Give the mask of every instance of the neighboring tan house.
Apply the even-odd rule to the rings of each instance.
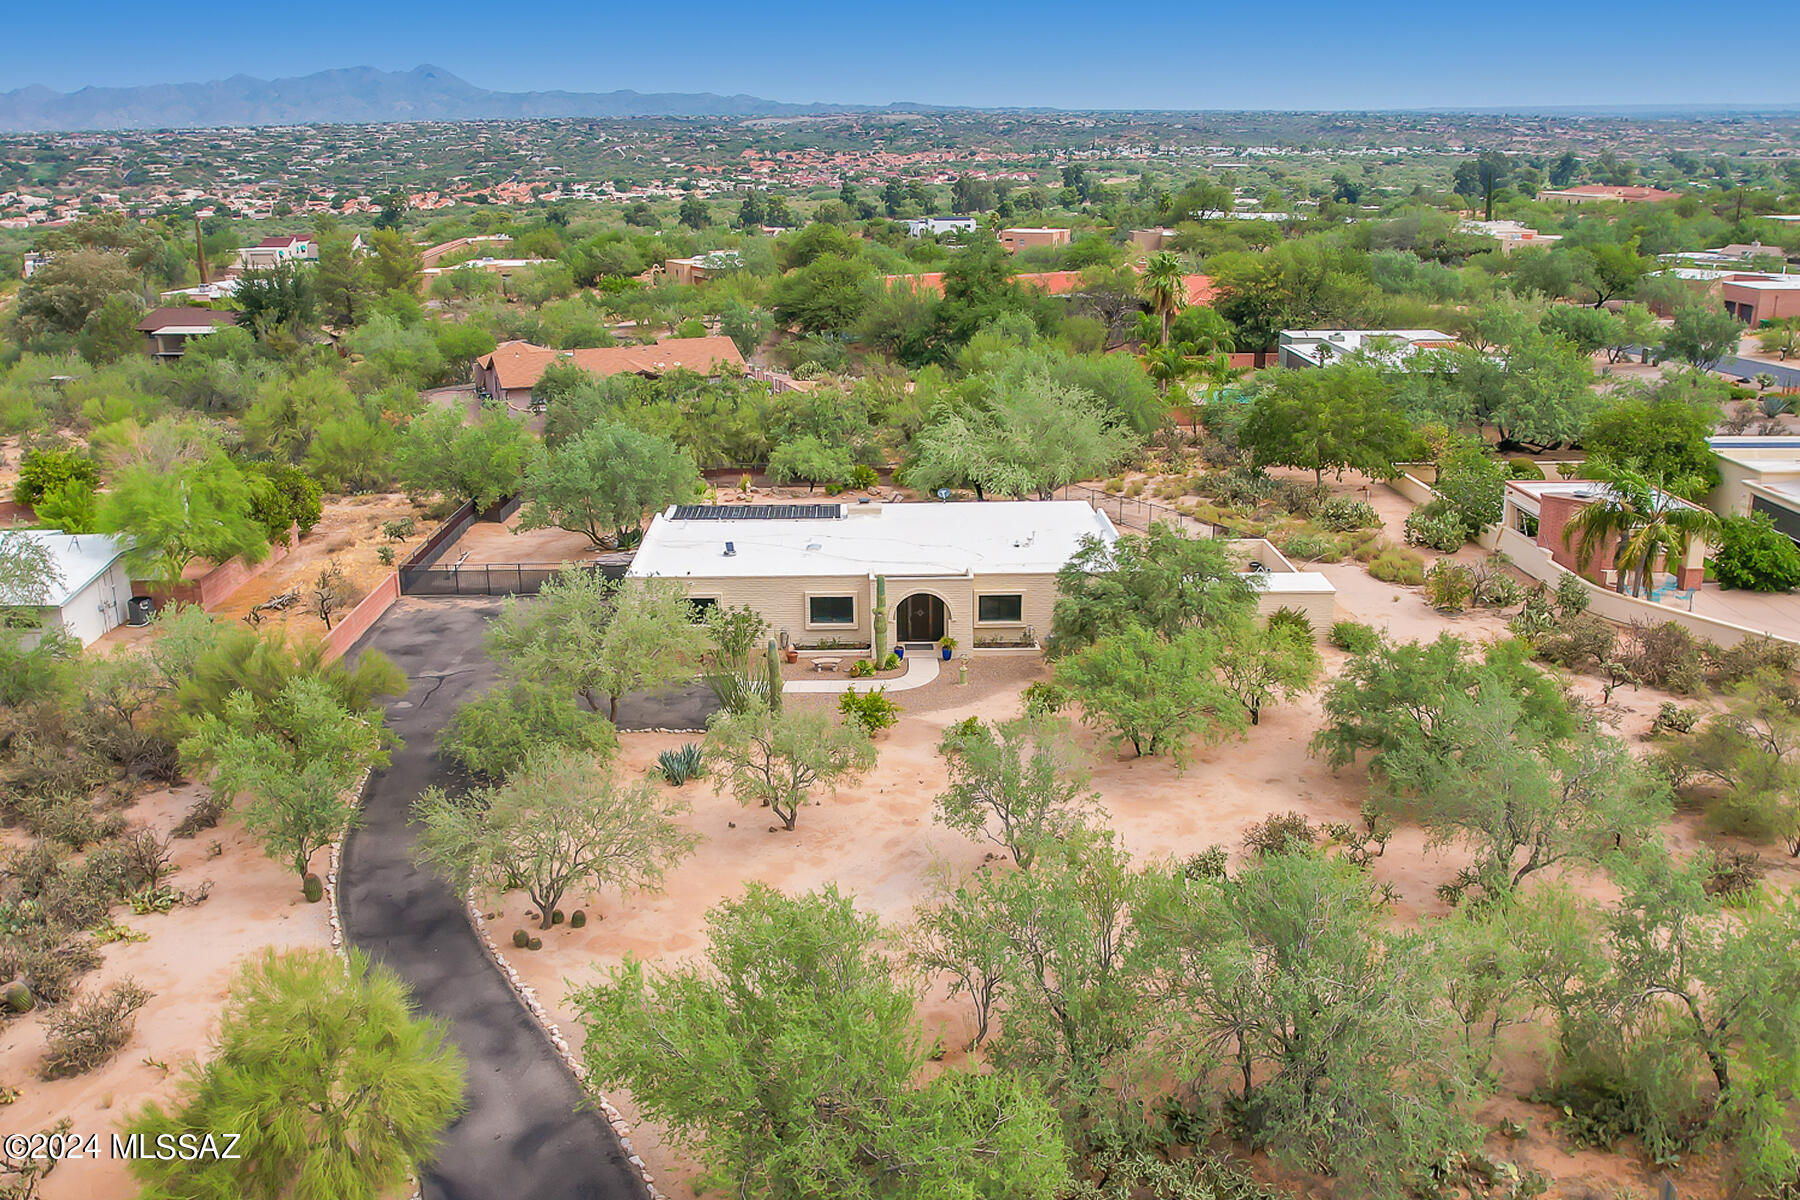
[[[1133,231],[1129,236],[1130,242],[1148,254],[1161,251],[1168,247],[1176,235],[1177,230],[1166,228],[1153,228]]]
[[[238,251],[237,264],[242,269],[270,269],[284,262],[316,261],[318,257],[318,244],[309,238],[293,236],[277,236],[264,239],[255,246],[244,248]]]
[[[1608,497],[1608,485],[1601,482],[1577,480],[1508,480],[1503,491],[1502,529],[1519,533],[1547,555],[1555,563],[1609,589],[1616,585],[1616,572],[1612,569],[1617,543],[1616,536],[1597,549],[1584,570],[1578,565],[1577,538],[1568,533],[1568,525],[1580,510]],[[1676,587],[1684,591],[1699,587],[1704,578],[1707,545],[1697,541],[1690,545],[1682,564],[1658,563],[1651,576],[1653,583],[1668,574],[1674,575]],[[1666,511],[1668,506],[1697,507],[1669,494],[1657,492],[1659,510]],[[1504,536],[1501,548],[1507,549]]]
[[[511,235],[495,234],[452,239],[420,250],[420,264],[423,269],[439,266],[443,259],[462,252],[476,250],[483,246],[499,246],[511,243]]]
[[[652,345],[560,350],[520,341],[502,342],[493,352],[475,361],[475,381],[490,395],[520,409],[529,407],[531,392],[550,364],[566,361],[600,378],[623,373],[656,376],[681,369],[709,377],[744,369],[744,360],[732,340],[718,335],[698,338],[671,339]]]
[[[1484,235],[1498,240],[1500,252],[1510,254],[1521,248],[1550,248],[1563,239],[1561,235],[1546,235],[1516,221],[1502,220],[1487,221],[1479,220],[1464,220],[1459,227],[1464,231]]]
[[[1754,328],[1768,322],[1787,318],[1800,317],[1800,275],[1729,275],[1719,282],[1719,296],[1726,312]]]
[[[760,613],[783,643],[801,648],[870,647],[878,580],[885,580],[889,638],[894,643],[923,646],[949,636],[963,651],[1040,645],[1051,628],[1058,571],[1090,536],[1111,544],[1119,535],[1107,516],[1082,501],[888,502],[672,507],[655,518],[634,557],[628,576],[678,580],[697,606],[747,606]],[[1283,606],[1305,612],[1321,632],[1330,625],[1335,591],[1320,572],[1297,572],[1266,541],[1235,544],[1260,591],[1259,608],[1265,614]]]
[[[659,269],[653,267],[650,273],[653,280],[660,276],[670,283],[692,285],[736,271],[742,267],[741,255],[736,250],[720,250],[689,258],[666,259]]]
[[[1722,516],[1739,516],[1760,513],[1767,515],[1779,531],[1800,542],[1800,436],[1719,435],[1708,439],[1708,444],[1717,456],[1721,482],[1707,497],[1708,506]]]
[[[27,624],[39,629],[59,628],[87,646],[124,621],[131,592],[130,577],[123,563],[124,545],[110,537],[97,534],[72,535],[52,530],[14,530],[0,532],[0,542],[15,538],[30,538],[47,548],[58,576],[45,595],[30,597],[0,594],[0,602],[23,610]]]
[[[212,333],[220,328],[236,325],[236,313],[197,307],[161,307],[148,311],[135,327],[145,335],[150,353],[154,358],[171,361],[180,357],[190,339]]]
[[[1284,368],[1320,367],[1331,365],[1357,353],[1396,364],[1422,350],[1448,347],[1457,344],[1452,334],[1430,329],[1408,329],[1404,330],[1283,330],[1278,337],[1278,362]]]
[[[1569,205],[1602,202],[1627,203],[1656,203],[1679,199],[1680,193],[1644,186],[1625,186],[1591,184],[1562,189],[1540,190],[1535,197],[1539,201]]]
[[[1015,254],[1024,249],[1035,247],[1069,245],[1072,231],[1067,228],[1035,227],[1013,227],[1000,229],[997,239],[1005,249]]]

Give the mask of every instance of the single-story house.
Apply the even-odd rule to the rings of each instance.
[[[529,404],[531,392],[548,367],[555,362],[568,362],[600,378],[623,373],[657,376],[680,369],[711,377],[729,370],[744,370],[744,361],[733,340],[722,335],[696,338],[672,339],[651,345],[560,350],[520,341],[506,341],[475,362],[475,382],[495,398],[505,400],[510,406],[523,407]]]
[[[1562,239],[1561,235],[1545,234],[1521,223],[1507,220],[1463,220],[1459,227],[1463,231],[1495,238],[1502,254],[1510,254],[1519,248],[1550,248]]]
[[[157,359],[171,361],[184,354],[186,343],[192,338],[211,334],[220,328],[236,325],[236,313],[199,307],[159,307],[148,311],[135,327],[146,336],[149,353]]]
[[[997,501],[954,504],[866,501],[850,503],[731,506],[674,506],[654,519],[630,566],[629,577],[677,579],[697,605],[749,606],[767,619],[774,634],[801,648],[871,646],[877,579],[885,579],[889,637],[896,643],[925,644],[947,636],[969,650],[1040,644],[1051,628],[1057,574],[1089,535],[1110,543],[1119,536],[1109,517],[1082,501]],[[1298,572],[1265,541],[1236,544],[1262,591],[1258,606],[1266,613],[1283,606],[1305,611],[1321,633],[1332,620],[1334,590],[1322,573]]]
[[[1579,480],[1508,480],[1504,490],[1500,548],[1517,556],[1508,531],[1522,536],[1560,566],[1610,588],[1617,582],[1612,567],[1616,538],[1609,539],[1583,568],[1579,565],[1576,537],[1567,534],[1567,527],[1581,509],[1608,498],[1609,486],[1602,482]],[[1696,541],[1688,547],[1684,562],[1657,564],[1658,569],[1674,575],[1677,587],[1684,590],[1699,587],[1704,578],[1707,544]],[[1698,507],[1671,495],[1658,492],[1658,511],[1667,511],[1667,506]]]
[[[44,596],[0,595],[0,602],[26,611],[28,622],[39,628],[60,628],[87,646],[126,620],[126,605],[132,593],[129,575],[123,562],[125,546],[114,538],[96,534],[73,535],[57,531],[35,530],[0,531],[0,541],[23,537],[36,540],[48,550],[57,575]]]
[[[1721,482],[1707,497],[1708,505],[1721,516],[1767,514],[1777,529],[1800,542],[1800,437],[1787,436],[1720,435],[1708,439],[1708,444],[1717,456]]]
[[[1326,366],[1358,353],[1396,363],[1422,350],[1456,345],[1456,339],[1452,334],[1430,329],[1394,329],[1390,330],[1282,330],[1278,339],[1278,361],[1282,368],[1300,368]]]
[[[308,237],[287,235],[267,237],[254,246],[241,249],[237,252],[237,265],[244,269],[270,269],[284,262],[316,261],[319,255],[317,243]]]
[[[1753,327],[1776,320],[1800,316],[1800,275],[1731,275],[1720,281],[1719,296],[1727,313]]]
[[[1002,247],[1015,254],[1024,249],[1034,247],[1068,245],[1071,240],[1071,229],[1059,227],[1010,227],[999,230],[998,239]]]
[[[954,232],[973,232],[979,227],[979,221],[973,217],[924,217],[907,220],[908,237],[917,238],[928,235],[938,236]]]

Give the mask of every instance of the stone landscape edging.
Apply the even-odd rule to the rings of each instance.
[[[664,1194],[657,1189],[653,1174],[637,1152],[630,1138],[631,1128],[610,1100],[591,1080],[588,1071],[530,985],[525,984],[489,932],[488,922],[476,900],[476,893],[472,888],[465,896],[465,908],[472,927],[491,960],[582,1089],[593,1098],[618,1137],[629,1163],[637,1170],[647,1189],[650,1200],[665,1200]],[[693,732],[658,730],[654,732]]]

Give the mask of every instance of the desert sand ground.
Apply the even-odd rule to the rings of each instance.
[[[233,975],[241,964],[264,949],[329,946],[328,905],[305,903],[292,870],[269,859],[234,818],[171,847],[177,868],[168,884],[190,894],[210,882],[210,893],[202,903],[138,917],[125,905],[114,910],[114,921],[148,937],[144,942],[115,942],[100,948],[103,964],[81,982],[87,994],[129,975],[155,994],[137,1015],[134,1036],[110,1063],[83,1076],[47,1082],[36,1077],[46,1038],[42,1010],[0,1024],[0,1085],[17,1088],[21,1096],[0,1112],[0,1127],[9,1132],[40,1130],[67,1116],[73,1133],[99,1135],[103,1153],[99,1160],[65,1162],[42,1183],[41,1200],[117,1200],[137,1194],[125,1164],[103,1154],[121,1119],[149,1100],[171,1097],[182,1069],[206,1055]],[[200,789],[191,785],[144,794],[126,814],[129,820],[165,834],[179,822]],[[16,831],[8,832],[7,850],[21,840]]]
[[[906,710],[898,726],[879,736],[880,761],[870,774],[805,808],[793,833],[772,832],[767,814],[740,808],[704,779],[687,788],[693,809],[683,822],[705,838],[697,854],[671,874],[661,894],[603,894],[586,901],[592,922],[579,932],[562,925],[546,933],[540,953],[510,952],[511,959],[548,1004],[565,1031],[580,1030],[569,994],[630,954],[666,965],[702,955],[704,912],[755,879],[795,892],[836,884],[891,928],[905,925],[939,873],[958,877],[980,868],[995,847],[950,832],[932,821],[932,799],[946,778],[935,748],[946,726],[972,715],[991,720],[1017,714],[1024,684],[1047,673],[1038,659],[977,658],[966,686],[948,671],[932,685],[897,697]],[[1164,759],[1133,760],[1084,730],[1078,732],[1106,820],[1134,856],[1180,858],[1220,843],[1238,853],[1245,829],[1270,815],[1297,809],[1314,821],[1356,821],[1367,789],[1361,770],[1330,771],[1306,752],[1321,719],[1317,693],[1268,711],[1244,739],[1204,748],[1180,771]],[[1647,1195],[1656,1173],[1628,1156],[1590,1151],[1570,1152],[1553,1133],[1549,1109],[1502,1096],[1482,1114],[1491,1127],[1505,1117],[1528,1128],[1517,1144],[1493,1135],[1490,1151],[1545,1172],[1556,1180],[1553,1196]],[[1379,626],[1398,639],[1428,639],[1446,631],[1480,641],[1505,634],[1505,618],[1489,612],[1446,617],[1427,606],[1417,591],[1375,582],[1359,563],[1323,567],[1339,588],[1339,615]],[[1456,851],[1429,850],[1418,828],[1401,828],[1373,868],[1374,878],[1393,887],[1399,922],[1446,912],[1435,891],[1464,861]],[[682,1200],[692,1198],[693,1164],[652,1125],[638,1123],[629,1095],[612,1096],[638,1127],[633,1140],[664,1188]],[[1505,1058],[1505,1093],[1527,1092],[1542,1076],[1542,1038],[1530,1029],[1513,1039]],[[1667,694],[1620,689],[1606,710],[1621,736],[1639,738]],[[968,1012],[934,991],[921,1006],[927,1034],[959,1047],[969,1035]],[[688,740],[680,735],[623,734],[620,770],[632,774],[651,772],[657,753]],[[500,937],[528,921],[523,898],[510,896],[490,910]],[[1683,1195],[1717,1195],[1716,1173],[1692,1164],[1683,1181]],[[1370,498],[1397,529],[1406,502],[1378,487]],[[1694,821],[1683,818],[1668,831],[1675,846],[1690,850],[1700,842]],[[1342,665],[1344,654],[1326,647],[1327,675]],[[1576,690],[1598,702],[1598,685],[1579,679]],[[829,697],[795,697],[797,703],[824,704]]]

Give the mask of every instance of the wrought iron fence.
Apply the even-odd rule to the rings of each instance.
[[[629,568],[629,562],[578,564],[546,563],[485,563],[454,565],[405,566],[399,569],[401,595],[418,596],[484,596],[531,595],[538,593],[545,581],[569,570],[586,570],[615,581],[623,578]]]
[[[1228,533],[1220,527],[1204,522],[1170,507],[1140,498],[1108,493],[1081,485],[1066,485],[1055,492],[1055,499],[1076,499],[1086,501],[1098,510],[1105,512],[1115,525],[1147,532],[1152,524],[1160,522],[1210,538],[1229,537]]]

